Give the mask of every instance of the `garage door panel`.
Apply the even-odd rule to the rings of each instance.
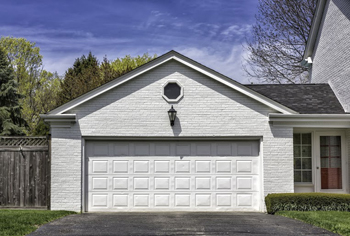
[[[260,196],[259,161],[258,150],[249,150],[249,147],[258,147],[257,142],[230,142],[223,142],[107,142],[87,143],[88,183],[88,211],[156,211],[177,210],[181,211],[196,210],[202,211],[253,210],[259,210]],[[250,156],[234,156],[242,146],[246,153],[250,152]],[[100,150],[103,146],[109,150],[104,152]],[[108,152],[111,156],[104,156]],[[98,151],[93,150],[97,147]]]
[[[164,210],[172,209],[177,210],[196,210],[200,211],[217,210],[238,210],[251,211],[259,208],[259,194],[255,192],[236,193],[230,192],[214,193],[210,192],[194,193],[178,192],[180,193],[166,193],[158,192],[160,193],[139,192],[137,193],[95,193],[91,194],[91,201],[88,207],[96,211],[109,211],[113,210],[126,211],[136,210],[134,208],[147,210],[148,211],[157,211],[157,207]]]
[[[129,161],[127,160],[114,160],[113,163],[113,173],[129,173]]]

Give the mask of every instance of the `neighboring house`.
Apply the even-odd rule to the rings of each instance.
[[[328,83],[332,88],[338,97],[345,111],[350,112],[350,0],[319,0],[318,3],[309,38],[304,55],[304,65],[310,67],[311,83]]]
[[[132,71],[41,116],[51,125],[52,149],[51,210],[62,209],[80,211],[202,211],[264,211],[264,196],[270,193],[313,192],[349,193],[348,154],[350,131],[350,114],[345,114],[344,110],[328,84],[286,85],[243,85],[174,51],[171,51]],[[172,106],[178,112],[174,124],[170,124],[168,113]]]

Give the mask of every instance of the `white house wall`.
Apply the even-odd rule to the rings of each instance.
[[[348,148],[347,152],[348,158],[347,156],[348,164],[348,191],[350,191],[350,173],[349,175],[350,171],[350,129],[346,129],[346,131],[345,135],[347,139],[347,150]]]
[[[346,111],[350,112],[350,84],[349,82],[350,68],[348,64],[350,60],[350,55],[349,51],[350,45],[350,0],[328,0],[324,11],[324,15],[315,47],[313,58],[311,81],[313,83],[329,83]]]
[[[253,136],[262,138],[263,163],[263,183],[264,195],[275,192],[293,192],[293,155],[292,128],[277,127],[269,126],[267,113],[277,112],[254,100],[175,61],[170,61],[126,83],[81,105],[68,112],[77,114],[77,123],[70,128],[52,128],[52,197],[51,208],[55,210],[62,209],[80,211],[82,203],[82,137],[170,137],[208,137],[214,139],[222,137],[242,137]],[[174,128],[170,126],[167,112],[171,105],[162,98],[162,85],[169,79],[176,80],[184,86],[184,97],[178,102],[173,104],[178,113]]]

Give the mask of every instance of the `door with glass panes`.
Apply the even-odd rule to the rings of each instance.
[[[345,135],[344,132],[317,132],[315,135],[315,147],[316,169],[316,192],[346,192],[345,186],[347,181],[346,176],[347,168]]]

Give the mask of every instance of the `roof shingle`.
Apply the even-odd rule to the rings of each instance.
[[[247,87],[277,102],[301,114],[345,114],[344,110],[330,86],[327,84],[252,84],[250,85],[244,85]]]

